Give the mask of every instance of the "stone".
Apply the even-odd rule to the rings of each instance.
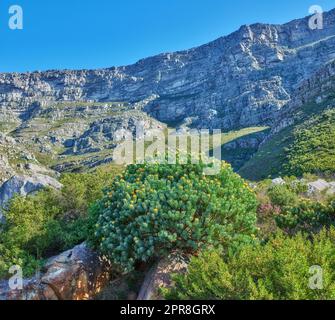
[[[324,191],[330,188],[331,186],[328,182],[322,179],[320,179],[318,180],[307,184],[308,188],[308,193],[311,194],[319,193]]]
[[[160,294],[159,290],[162,288],[171,288],[173,284],[171,277],[172,274],[177,273],[183,273],[187,271],[188,262],[187,264],[187,258],[172,254],[170,256],[160,261],[153,266],[147,274],[138,296],[136,300],[163,300],[163,298]]]
[[[93,299],[103,288],[109,282],[112,270],[110,262],[105,258],[100,256],[94,252],[84,243],[53,258],[49,259],[43,268],[41,275],[32,279],[24,280],[23,290],[10,290],[6,281],[0,281],[0,300],[86,300]]]
[[[287,183],[281,178],[277,178],[272,180],[272,185],[284,185]]]

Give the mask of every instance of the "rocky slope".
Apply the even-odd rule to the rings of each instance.
[[[84,101],[107,102],[121,101],[133,104],[137,108],[144,109],[158,120],[166,122],[181,122],[190,117],[194,125],[206,128],[210,127],[230,129],[240,127],[272,123],[277,111],[290,101],[295,88],[312,74],[335,57],[335,9],[324,15],[324,30],[310,30],[308,26],[308,18],[293,21],[283,25],[274,25],[258,24],[241,27],[237,32],[200,47],[185,51],[165,54],[142,60],[130,66],[96,70],[38,72],[21,74],[0,74],[0,104],[2,117],[12,117],[13,122],[30,118],[39,107],[58,101]]]

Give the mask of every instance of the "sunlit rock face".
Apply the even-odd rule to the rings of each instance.
[[[112,274],[112,270],[109,261],[92,251],[85,243],[77,246],[70,250],[48,260],[40,274],[33,278],[24,280],[22,289],[11,288],[8,281],[0,281],[0,300],[86,300],[93,299],[104,287],[108,282]]]
[[[41,104],[57,101],[84,101],[105,102],[118,101],[129,102],[138,109],[142,109],[159,120],[165,122],[182,122],[187,118],[192,120],[192,125],[197,127],[230,129],[245,126],[272,124],[279,110],[292,99],[292,94],[298,85],[335,57],[335,10],[324,14],[324,28],[320,30],[311,30],[308,25],[309,18],[299,19],[283,25],[272,25],[258,24],[242,27],[234,33],[205,45],[185,51],[160,55],[142,60],[130,66],[97,70],[65,71],[51,71],[20,74],[14,73],[0,74],[0,117],[12,117],[19,120],[29,118]]]

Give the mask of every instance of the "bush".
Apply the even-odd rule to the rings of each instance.
[[[216,176],[203,176],[204,165],[189,164],[183,165],[154,164],[134,165],[129,166],[123,175],[115,179],[111,187],[105,192],[105,196],[94,208],[93,213],[99,217],[94,240],[94,244],[116,264],[126,271],[132,270],[137,262],[146,262],[154,258],[165,256],[172,250],[180,250],[187,253],[196,253],[200,248],[212,246],[216,247],[230,244],[250,241],[255,230],[257,201],[254,194],[239,176],[234,173],[229,165],[223,164],[220,174]]]
[[[333,201],[328,204],[324,204],[320,202],[317,202],[306,199],[300,201],[298,205],[294,207],[287,207],[276,217],[276,221],[279,227],[291,233],[302,231],[310,233],[320,231],[324,227],[335,226],[335,201]]]
[[[296,192],[291,187],[287,185],[276,185],[271,187],[268,191],[268,195],[273,205],[282,207],[287,206],[291,206],[295,205],[298,201],[298,196]]]
[[[274,217],[278,216],[279,215],[281,211],[280,207],[274,206],[270,203],[265,203],[259,205],[257,212],[258,219],[257,224],[259,228],[258,238],[263,239],[267,239],[278,231],[278,227],[277,225]]]
[[[199,256],[192,258],[187,275],[174,275],[175,287],[166,293],[166,299],[203,299],[244,300],[317,300],[335,299],[335,228],[329,232],[324,231],[314,237],[312,241],[308,240],[306,236],[300,234],[293,238],[290,238],[280,234],[270,240],[267,244],[247,245],[241,249],[238,254],[229,254],[223,257],[218,251],[206,251]],[[312,290],[310,286],[311,278],[315,273],[310,273],[313,266],[321,266],[323,274],[322,290]]]

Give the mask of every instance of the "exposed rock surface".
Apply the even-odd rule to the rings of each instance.
[[[281,185],[285,185],[286,183],[284,179],[282,178],[277,178],[272,180],[272,185],[276,186]]]
[[[25,196],[40,190],[41,189],[47,187],[55,188],[56,189],[60,189],[62,186],[57,180],[49,176],[35,173],[33,176],[15,176],[10,179],[6,182],[0,187],[0,219],[1,217],[1,208],[5,207],[6,203],[16,195]]]
[[[35,278],[24,281],[23,290],[11,290],[7,281],[0,281],[0,300],[86,300],[94,298],[101,290],[110,279],[111,269],[110,263],[105,259],[100,257],[89,249],[86,244],[82,244],[49,260],[44,267],[41,274]]]
[[[307,184],[308,188],[308,192],[311,194],[320,193],[327,190],[328,194],[332,194],[335,193],[335,183],[333,182],[329,183],[326,181],[322,179],[319,179],[319,180],[312,182],[311,182]]]
[[[301,112],[299,112],[299,108],[308,103],[315,103],[319,105],[329,102],[329,109],[334,107],[333,97],[334,99],[333,93],[335,89],[335,61],[331,61],[307,79],[302,82],[294,92],[292,100],[284,107],[278,115],[273,126],[270,135],[266,138],[269,139],[275,134],[292,125],[297,121],[301,121]]]
[[[326,180],[320,179],[311,182],[307,182],[303,179],[299,180],[296,180],[292,183],[302,183],[306,185],[307,187],[307,192],[309,195],[313,195],[320,194],[320,193],[325,192],[329,195],[331,195],[335,194],[335,182],[327,182]],[[280,177],[272,180],[272,185],[275,186],[285,185],[287,184],[285,180]]]
[[[155,265],[152,268],[147,274],[139,294],[137,300],[162,300],[163,298],[160,293],[160,289],[165,288],[171,288],[173,283],[171,278],[172,274],[177,273],[182,273],[187,271],[187,267],[188,265],[185,259],[175,255],[172,255],[160,261]]]
[[[112,162],[113,158],[111,152],[119,141],[130,133],[134,134],[135,125],[143,120],[145,129],[165,126],[161,122],[187,130],[191,127],[222,129],[226,131],[254,126],[271,126],[273,134],[295,121],[290,111],[316,93],[318,102],[326,98],[318,91],[318,87],[333,86],[330,75],[334,75],[335,43],[335,9],[324,14],[324,28],[320,30],[311,30],[308,25],[309,18],[298,19],[283,25],[256,24],[242,27],[236,32],[199,47],[180,52],[163,54],[142,60],[133,65],[96,70],[54,70],[42,72],[0,74],[0,132],[6,133],[8,149],[0,150],[0,184],[19,172],[12,164],[23,158],[42,158],[52,163],[55,170],[62,171],[80,170],[83,166],[90,168]],[[259,136],[236,141],[227,146],[228,160],[234,161],[234,150],[242,150],[242,156],[235,161],[237,169],[255,153],[264,136]],[[319,81],[328,76],[327,84]],[[18,151],[18,146],[25,146],[25,150]],[[153,121],[150,116],[160,121]]]
[[[291,100],[292,94],[299,84],[327,63],[335,58],[335,9],[324,14],[324,28],[320,30],[311,30],[308,25],[308,18],[301,19],[282,25],[256,24],[242,27],[237,31],[203,46],[180,52],[163,54],[143,60],[130,66],[96,70],[38,72],[21,74],[16,73],[0,74],[0,107],[4,116],[12,115],[13,120],[20,121],[32,118],[42,106],[55,101],[121,101],[131,103],[136,109],[143,109],[161,121],[170,122],[180,121],[192,116],[194,125],[206,128],[212,127],[229,129],[237,127],[272,123],[278,111]]]

